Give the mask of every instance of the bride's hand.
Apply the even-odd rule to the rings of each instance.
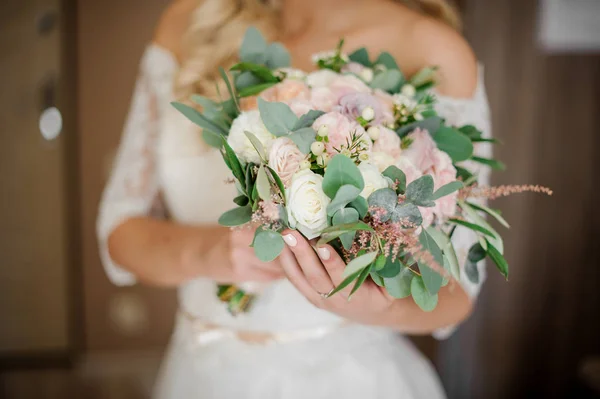
[[[343,281],[342,274],[346,264],[330,245],[321,246],[315,251],[309,242],[297,231],[284,231],[284,237],[287,247],[280,256],[282,266],[289,280],[311,303],[317,307],[337,314],[347,319],[365,324],[382,324],[395,299],[369,279],[353,295],[349,302],[348,297],[352,289],[353,283],[328,299],[324,296]]]
[[[208,254],[204,263],[208,269],[205,274],[219,283],[265,282],[281,279],[285,277],[279,259],[266,263],[259,260],[254,253],[254,249],[250,246],[253,240],[254,234],[254,229],[241,228],[233,230],[227,233],[223,240]]]

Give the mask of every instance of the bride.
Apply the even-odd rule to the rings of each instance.
[[[431,313],[422,312],[411,299],[392,300],[366,283],[350,302],[340,295],[325,300],[321,295],[338,283],[344,264],[337,254],[326,247],[315,250],[296,232],[286,232],[287,248],[279,260],[266,264],[259,261],[249,246],[254,232],[247,230],[231,231],[216,224],[217,217],[232,206],[234,187],[223,182],[230,176],[218,152],[205,147],[198,131],[169,105],[170,100],[185,99],[194,92],[214,97],[218,66],[232,65],[245,30],[251,25],[284,43],[291,52],[295,68],[312,69],[310,54],[334,48],[341,36],[348,50],[366,46],[372,53],[390,51],[408,76],[424,66],[438,65],[438,110],[452,125],[474,124],[489,135],[488,109],[479,66],[470,48],[458,32],[459,17],[445,0],[178,0],[164,13],[152,44],[146,50],[113,174],[105,190],[100,208],[98,231],[103,263],[111,280],[120,286],[138,282],[166,286],[178,286],[180,307],[173,336],[155,391],[155,398],[195,399],[228,398],[404,398],[437,399],[445,396],[433,368],[400,333],[446,335],[470,314],[479,287],[465,280],[440,290],[439,306]],[[249,312],[233,317],[215,295],[217,282],[260,282],[262,289]],[[474,241],[467,231],[457,230],[453,237],[464,261],[466,244]]]

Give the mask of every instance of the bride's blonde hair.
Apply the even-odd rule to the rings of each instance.
[[[183,39],[183,62],[175,83],[175,94],[178,99],[184,99],[195,93],[204,95],[212,98],[216,97],[216,84],[219,80],[218,68],[230,66],[235,62],[241,39],[248,27],[255,26],[270,40],[276,39],[279,30],[277,24],[277,8],[271,4],[274,0],[197,0],[199,4],[192,16],[190,25]],[[461,21],[457,10],[445,0],[396,0],[411,8],[444,22],[456,29],[461,30]]]

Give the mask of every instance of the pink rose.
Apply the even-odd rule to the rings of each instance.
[[[292,79],[287,79],[263,91],[260,95],[260,97],[267,101],[274,102],[287,102],[291,100],[298,99],[308,100],[309,96],[309,88],[304,82]]]
[[[312,89],[310,96],[310,101],[314,108],[326,112],[330,112],[337,103],[338,98],[336,94],[330,89],[326,87],[318,87]]]
[[[433,152],[433,158],[434,164],[431,173],[434,179],[434,189],[436,190],[445,185],[456,180],[456,170],[452,163],[452,161],[448,154],[436,148]],[[434,209],[436,216],[440,218],[445,218],[455,215],[457,206],[456,204],[458,192],[455,192],[437,200]]]
[[[406,183],[408,184],[415,180],[423,175],[421,171],[412,163],[410,159],[406,157],[403,153],[396,162],[396,166],[403,171],[406,176]]]
[[[395,120],[393,112],[393,108],[394,104],[393,97],[388,93],[379,89],[377,89],[372,93],[379,102],[382,110],[382,123],[393,123]]]
[[[402,154],[408,159],[423,173],[430,169],[434,164],[434,150],[437,148],[435,143],[427,131],[418,128],[406,137],[412,141],[407,149],[404,150]]]
[[[384,116],[384,110],[377,98],[370,94],[358,92],[343,95],[338,102],[340,104],[333,109],[345,115],[351,119],[355,120],[360,116],[365,108],[370,107],[374,110],[374,118],[372,122],[374,125],[383,122]]]
[[[278,174],[284,185],[287,189],[291,183],[292,178],[299,169],[301,161],[304,160],[305,156],[298,148],[292,140],[286,137],[280,137],[273,141],[269,154],[268,165]]]
[[[303,115],[316,108],[310,101],[302,99],[293,99],[287,103],[288,105],[295,114],[299,117]]]
[[[342,97],[347,94],[359,92],[362,93],[371,93],[371,88],[365,84],[362,80],[355,76],[351,75],[338,75],[330,84],[328,87],[336,94],[338,100]]]
[[[347,147],[353,133],[360,137],[364,144],[364,149],[369,149],[372,145],[371,141],[362,126],[338,112],[329,112],[316,119],[312,127],[317,131],[321,126],[326,125],[328,128],[328,134],[329,142],[325,145],[327,153],[332,156],[338,153],[335,149],[341,150],[342,146]]]
[[[379,129],[379,137],[375,141],[373,147],[373,151],[382,152],[387,154],[392,157],[396,158],[400,156],[401,150],[401,141],[399,137],[396,132],[381,125],[376,127]]]

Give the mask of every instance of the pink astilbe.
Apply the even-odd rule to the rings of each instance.
[[[550,196],[554,193],[552,190],[546,187],[538,185],[499,185],[501,186],[489,187],[472,186],[460,190],[459,197],[460,199],[475,198],[485,198],[492,200],[501,197],[519,193],[528,192],[544,193]]]

